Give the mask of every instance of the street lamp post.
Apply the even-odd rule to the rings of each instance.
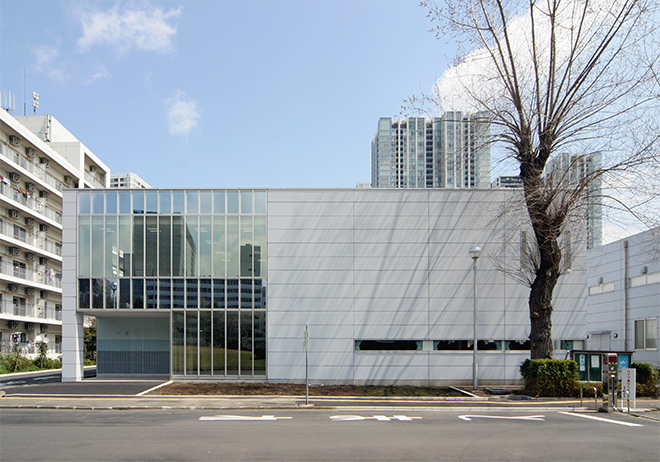
[[[477,261],[481,254],[482,250],[479,246],[473,246],[469,251],[470,256],[473,260],[473,388],[474,390],[478,389],[478,358],[477,335]]]

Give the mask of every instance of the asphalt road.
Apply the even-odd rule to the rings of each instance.
[[[376,413],[372,410],[344,412],[323,410],[237,411],[171,411],[155,410],[133,411],[95,411],[2,409],[0,413],[0,460],[98,461],[115,460],[155,461],[240,460],[325,461],[496,461],[500,460],[573,461],[660,461],[660,422],[616,414],[509,411],[487,411],[471,412],[447,411],[395,413]]]

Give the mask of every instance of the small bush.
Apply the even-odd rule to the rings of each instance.
[[[639,363],[635,362],[631,364],[632,368],[636,369],[636,390],[638,396],[658,396],[658,390],[655,383],[658,381],[658,372],[650,363]]]
[[[31,371],[40,369],[30,360],[16,352],[12,352],[14,353],[0,355],[0,373],[11,373]]]
[[[579,380],[578,367],[576,362],[572,360],[561,360],[547,359],[529,360],[523,362],[520,367],[520,372],[523,378],[525,393],[534,396],[559,397],[572,397],[579,393],[578,378]]]

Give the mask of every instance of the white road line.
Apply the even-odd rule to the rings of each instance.
[[[500,419],[517,420],[540,421],[544,421],[544,415],[524,416],[505,416],[483,415],[461,415],[457,418],[467,421],[471,421],[473,417],[474,418]]]
[[[272,421],[288,419],[292,419],[292,417],[276,417],[272,415],[264,415],[260,417],[250,416],[223,415],[216,415],[218,416],[204,417],[200,417],[199,420],[202,421]]]
[[[644,425],[634,423],[619,421],[590,415],[574,413],[570,412],[560,412],[561,414],[580,417],[585,418],[603,422],[617,424],[632,427],[641,427]]]

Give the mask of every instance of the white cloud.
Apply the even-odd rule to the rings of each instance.
[[[110,77],[110,73],[109,72],[105,67],[106,66],[101,66],[89,79],[84,82],[84,84],[88,85],[98,80],[105,79]]]
[[[167,108],[166,116],[168,124],[168,129],[171,136],[182,135],[187,136],[197,125],[200,115],[195,101],[187,96],[184,92],[177,90],[174,96],[165,100],[165,104]]]
[[[36,47],[33,50],[36,60],[35,66],[38,71],[46,73],[54,80],[63,81],[67,80],[69,76],[64,71],[61,66],[60,55],[60,45],[61,41],[58,39],[52,44],[47,44]]]
[[[128,6],[121,8],[118,4],[107,10],[102,11],[84,12],[80,16],[83,32],[77,43],[80,50],[86,51],[95,45],[107,45],[114,46],[122,53],[134,48],[141,51],[164,53],[172,52],[174,48],[173,42],[178,29],[170,23],[171,19],[180,15],[181,8],[173,9],[166,11],[159,7],[152,6],[148,3],[144,3],[140,7]]]

